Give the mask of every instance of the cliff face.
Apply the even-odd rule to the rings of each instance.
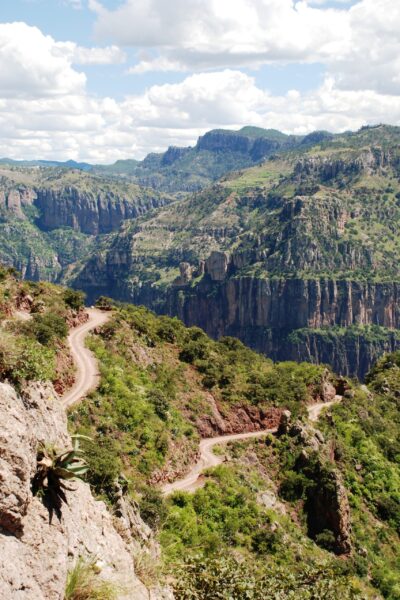
[[[227,335],[236,336],[252,347],[277,360],[304,360],[329,364],[340,374],[364,376],[377,357],[384,351],[392,351],[400,345],[394,332],[385,339],[373,340],[356,332],[353,336],[335,335],[335,328],[329,336],[311,330],[326,327],[348,328],[354,326],[376,325],[390,329],[397,329],[400,325],[399,284],[382,283],[378,284],[335,280],[259,279],[252,277],[230,278],[222,281],[226,262],[221,261],[219,269],[214,258],[208,262],[209,276],[193,288],[178,288],[170,291],[167,306],[168,313],[176,315],[187,324],[202,327],[209,334],[216,337]],[[290,333],[304,328],[308,330],[297,337]]]
[[[58,190],[38,190],[35,204],[41,213],[36,223],[41,228],[47,230],[63,227],[69,227],[87,234],[96,235],[100,233],[108,233],[118,228],[124,220],[138,217],[151,209],[163,206],[167,200],[161,196],[146,195],[136,198],[122,197],[117,194],[100,192],[84,192],[75,187],[68,187]]]
[[[211,270],[216,280],[206,279],[185,295],[184,302],[177,302],[173,293],[169,310],[179,314],[185,321],[194,322],[208,332],[213,331],[215,335],[223,335],[228,332],[244,330],[246,328],[273,328],[290,330],[304,328],[317,328],[326,326],[377,325],[389,328],[400,328],[400,284],[381,283],[377,284],[366,282],[306,279],[260,279],[253,277],[245,277],[231,278],[221,281],[222,273],[213,262]]]
[[[20,398],[9,385],[0,384],[0,418],[2,425],[0,441],[0,597],[5,600],[63,600],[68,570],[74,565],[79,557],[93,557],[97,562],[100,577],[115,584],[120,600],[142,600],[168,598],[162,592],[152,591],[152,596],[135,574],[134,565],[132,533],[127,531],[127,510],[120,511],[121,521],[112,517],[103,502],[98,502],[92,497],[89,486],[81,482],[71,482],[72,491],[66,492],[68,504],[63,506],[61,520],[55,514],[51,520],[49,513],[40,499],[32,495],[31,482],[36,470],[36,457],[39,443],[52,444],[62,448],[70,446],[71,442],[67,431],[66,416],[51,386],[31,385]],[[135,522],[139,523],[143,538],[147,536],[146,527],[137,515]],[[136,544],[142,541],[137,532]]]
[[[144,192],[136,197],[128,195],[123,197],[117,193],[102,191],[85,191],[73,186],[68,186],[57,190],[42,188],[35,189],[27,188],[18,188],[7,191],[0,191],[0,210],[20,219],[26,220],[25,208],[31,206],[36,208],[40,212],[35,222],[39,228],[45,230],[51,230],[66,227],[92,235],[111,232],[117,229],[124,220],[135,218],[152,209],[164,206],[168,199],[161,195]]]

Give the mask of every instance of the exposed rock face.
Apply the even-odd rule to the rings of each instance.
[[[54,516],[50,524],[48,511],[39,499],[32,496],[31,481],[36,469],[37,446],[40,442],[65,447],[71,444],[67,433],[66,416],[51,386],[31,385],[21,398],[9,385],[0,384],[0,482],[0,597],[5,600],[63,600],[67,573],[79,556],[90,556],[95,557],[101,570],[100,577],[114,582],[120,591],[119,598],[126,600],[148,600],[150,596],[148,591],[135,575],[133,558],[129,545],[115,529],[112,516],[108,512],[104,503],[95,501],[91,494],[89,486],[81,482],[73,482],[74,491],[67,492],[68,504],[63,506],[61,521]],[[154,592],[152,598],[160,600],[162,593]]]
[[[277,360],[302,360],[330,364],[336,372],[346,375],[356,375],[363,377],[377,357],[384,351],[392,351],[400,346],[395,333],[384,340],[373,341],[360,337],[335,337],[331,335],[328,341],[313,329],[333,326],[346,327],[354,325],[378,325],[393,329],[400,328],[400,285],[395,283],[371,283],[340,280],[262,279],[249,277],[227,278],[228,260],[226,253],[214,252],[206,263],[206,270],[213,281],[205,279],[183,296],[177,297],[171,290],[165,311],[180,318],[188,325],[200,325],[210,336],[234,335],[252,347]],[[292,331],[308,329],[299,336],[290,336]]]
[[[331,531],[334,537],[334,551],[339,555],[348,554],[352,551],[350,509],[346,489],[342,481],[340,473],[330,465],[327,459],[328,450],[321,432],[313,427],[304,425],[300,422],[295,422],[287,431],[290,436],[296,438],[303,449],[297,461],[296,469],[300,471],[307,469],[312,472],[311,477],[314,481],[314,485],[309,488],[304,508],[307,513],[308,530],[310,537],[314,538],[325,531]]]
[[[22,208],[32,205],[36,198],[36,194],[34,190],[21,188],[22,189],[13,189],[8,191],[0,190],[0,211],[3,210],[7,211],[16,217],[23,219],[25,218]]]
[[[179,266],[180,271],[180,275],[174,282],[174,284],[179,286],[183,286],[187,284],[191,281],[192,277],[192,268],[190,264],[186,262],[182,262]]]
[[[326,530],[332,531],[335,538],[335,552],[340,555],[350,553],[352,548],[351,541],[350,509],[346,490],[337,471],[332,474],[330,485],[319,485],[313,493],[308,499],[306,504],[306,508],[308,515],[308,521],[309,533],[313,537]]]
[[[229,257],[226,253],[217,251],[213,251],[210,256],[205,263],[205,271],[210,277],[212,281],[223,281],[225,278],[227,273],[229,261]]]
[[[35,203],[41,213],[38,223],[40,228],[49,230],[66,226],[89,234],[96,235],[100,233],[107,233],[117,229],[124,220],[138,217],[153,208],[163,206],[165,199],[158,195],[133,198],[121,197],[116,194],[99,192],[84,192],[74,187],[57,190],[38,190]]]

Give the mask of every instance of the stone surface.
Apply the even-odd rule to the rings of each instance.
[[[100,569],[99,577],[116,583],[119,600],[149,600],[150,593],[134,573],[134,540],[136,535],[138,547],[144,543],[143,535],[150,537],[150,533],[140,518],[133,505],[120,510],[121,521],[108,512],[105,503],[94,500],[88,485],[81,482],[72,482],[69,487],[74,488],[67,492],[68,505],[63,505],[60,521],[54,514],[50,523],[49,513],[39,498],[32,496],[30,484],[36,469],[36,456],[39,443],[53,444],[60,448],[68,447],[71,443],[67,430],[66,416],[52,387],[35,384],[29,385],[21,398],[9,385],[0,384],[0,479],[0,594],[1,600],[63,600],[67,573],[79,556],[95,558]],[[155,588],[151,593],[152,600],[171,597],[169,590],[159,590]],[[125,536],[119,533],[125,526]],[[120,526],[115,527],[115,518]]]

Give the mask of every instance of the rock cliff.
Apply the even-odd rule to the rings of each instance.
[[[68,570],[75,564],[79,557],[90,557],[95,560],[99,570],[99,577],[112,583],[118,591],[118,598],[126,600],[158,600],[170,598],[168,590],[149,592],[135,574],[132,545],[144,544],[149,534],[137,514],[129,521],[126,510],[119,510],[120,518],[111,516],[104,503],[94,499],[87,484],[76,482],[71,483],[73,490],[67,492],[68,504],[63,506],[61,519],[49,517],[49,513],[40,499],[32,495],[31,482],[36,470],[36,456],[39,443],[52,444],[62,448],[70,446],[71,441],[67,432],[66,416],[52,387],[47,385],[31,384],[20,397],[8,384],[0,384],[0,420],[2,424],[0,436],[0,597],[5,600],[63,600]],[[130,522],[134,522],[136,528],[134,541]],[[120,531],[126,531],[122,538]]]

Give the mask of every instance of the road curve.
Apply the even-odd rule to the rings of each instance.
[[[99,375],[97,362],[91,351],[85,345],[85,339],[89,332],[99,326],[103,325],[109,319],[109,314],[96,309],[88,309],[89,320],[85,323],[72,330],[68,338],[68,342],[77,371],[75,384],[64,394],[61,400],[64,407],[68,408],[83,398],[92,390],[96,388],[99,382]]]
[[[174,482],[165,484],[161,489],[162,493],[166,496],[176,491],[192,492],[201,487],[205,481],[200,476],[206,469],[217,466],[224,461],[224,456],[213,454],[213,447],[217,445],[224,444],[234,441],[240,441],[264,436],[268,434],[273,434],[277,432],[277,428],[261,430],[253,432],[238,434],[234,434],[210,438],[201,439],[199,447],[200,457],[198,461],[191,470],[185,477]],[[329,402],[320,402],[307,407],[309,421],[316,422],[323,410],[341,401],[342,396],[335,396],[335,399]]]
[[[85,339],[89,332],[105,323],[109,318],[109,313],[105,313],[97,309],[88,309],[89,321],[72,330],[68,338],[68,342],[77,370],[77,377],[74,385],[62,398],[63,407],[68,408],[83,398],[92,390],[96,388],[99,382],[98,364],[93,354],[85,345]],[[213,454],[213,449],[216,445],[225,444],[234,441],[240,441],[260,437],[278,432],[276,428],[238,434],[230,434],[222,436],[202,439],[199,446],[200,458],[187,475],[183,478],[171,483],[165,484],[161,490],[164,495],[168,495],[176,491],[193,491],[201,486],[203,482],[201,475],[206,469],[217,466],[224,461],[224,456]],[[316,403],[308,407],[308,416],[311,422],[316,422],[323,410],[341,401],[342,396],[335,396],[333,401]]]

